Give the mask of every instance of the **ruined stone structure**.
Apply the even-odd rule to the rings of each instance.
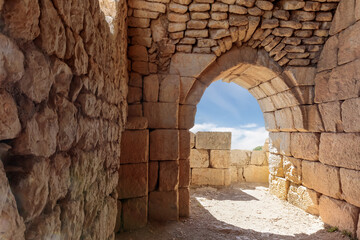
[[[360,82],[359,78],[360,54],[360,0],[266,0],[127,0],[71,0],[1,0],[0,69],[0,158],[0,239],[114,239],[115,219],[119,220],[117,229],[133,229],[144,225],[149,220],[174,220],[189,214],[189,173],[190,135],[188,131],[193,125],[196,106],[206,88],[215,80],[232,81],[249,90],[258,101],[270,134],[269,155],[270,191],[309,212],[320,215],[325,222],[360,236],[359,212],[360,204]]]
[[[269,181],[268,142],[264,143],[264,149],[251,151],[247,150],[231,150],[231,132],[197,132],[196,135],[190,132],[190,162],[191,180],[190,184],[195,187],[200,186],[221,186],[219,187],[229,186],[231,183],[242,182],[267,183]]]

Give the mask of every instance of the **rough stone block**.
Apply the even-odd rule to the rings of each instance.
[[[168,102],[172,103],[174,102],[178,103],[179,102],[180,92],[180,77],[177,75],[166,75],[160,82],[159,101],[162,102]]]
[[[179,131],[177,130],[155,130],[151,132],[150,133],[150,160],[178,160],[179,158]]]
[[[149,161],[149,166],[148,189],[149,192],[154,191],[158,185],[159,169],[159,162],[157,161],[151,161],[150,163]]]
[[[209,161],[209,154],[208,150],[205,150],[191,149],[190,154],[190,167],[193,168],[205,168],[209,167],[210,162]]]
[[[299,158],[309,160],[318,160],[319,158],[319,151],[320,135],[315,133],[292,133],[291,136],[291,153],[295,158]]]
[[[154,191],[156,192],[151,192],[149,195],[149,208],[148,212],[150,221],[151,220],[162,221],[168,221],[170,220],[177,221],[179,217],[179,195],[177,189],[176,191],[162,192]]]
[[[236,166],[232,166],[231,165],[230,170],[231,183],[235,183],[238,182],[238,168]]]
[[[180,159],[188,159],[190,155],[190,132],[187,130],[180,130],[179,132],[180,150]]]
[[[210,166],[213,168],[229,168],[230,166],[230,150],[210,150]]]
[[[269,171],[272,175],[280,177],[284,177],[283,160],[283,156],[281,155],[274,154],[270,153],[268,158],[269,166]]]
[[[15,101],[14,100],[10,94],[6,92],[0,92],[0,104],[1,102],[0,114],[2,117],[0,124],[0,140],[9,139],[15,138],[20,132],[21,131],[21,127],[20,122],[18,117],[18,113]]]
[[[358,207],[360,207],[360,171],[352,170],[348,169],[340,168],[340,177],[343,196],[344,199],[348,202]]]
[[[271,132],[269,134],[270,139],[269,140],[269,152],[282,155],[291,156],[290,149],[290,133],[281,132],[277,133]]]
[[[148,128],[148,122],[146,118],[142,117],[128,117],[125,128],[127,130],[143,130]]]
[[[269,167],[267,166],[257,166],[252,165],[248,166],[245,166],[244,168],[243,175],[245,179],[246,182],[253,182],[262,183],[266,183],[268,182],[269,174]]]
[[[319,160],[325,164],[353,169],[360,170],[360,162],[357,160],[360,159],[360,148],[359,144],[360,140],[360,134],[356,133],[322,133],[320,140],[320,147]]]
[[[190,183],[190,160],[188,159],[184,160],[179,160],[179,187],[183,188],[184,187],[189,187]]]
[[[149,134],[148,130],[131,131],[127,130],[122,133],[121,146],[121,153],[120,162],[121,164],[136,163],[146,162],[148,161],[149,147]]]
[[[251,155],[251,159],[250,164],[253,165],[259,165],[257,166],[267,165],[268,161],[267,159],[266,152],[263,150],[259,150],[261,151],[252,151]]]
[[[156,102],[158,101],[159,91],[159,82],[158,75],[154,74],[144,77],[143,84],[143,100],[146,102]]]
[[[345,230],[351,233],[354,237],[356,233],[356,224],[358,220],[359,213],[359,209],[354,206],[343,201],[338,200],[322,195],[319,201],[319,210],[320,216],[323,222],[331,226],[336,226],[341,230]]]
[[[195,117],[197,108],[195,107],[197,106],[189,105],[180,105],[179,108],[179,121],[178,119],[180,129],[189,129],[193,127],[195,122]]]
[[[190,192],[189,188],[180,188],[179,191],[179,216],[182,217],[189,217],[190,215]]]
[[[297,184],[301,184],[302,178],[302,161],[299,159],[294,158],[290,157],[285,157],[284,155],[283,160],[283,167],[285,178],[286,179],[292,182]]]
[[[339,169],[335,167],[329,166],[318,162],[302,161],[302,181],[303,185],[309,188],[316,190],[316,191],[327,195],[336,198],[341,198],[340,178]]]
[[[320,194],[315,191],[312,190],[300,185],[292,184],[291,182],[289,189],[287,197],[288,202],[311,214],[318,215],[319,215],[319,200]]]
[[[311,85],[315,85],[314,78],[315,80],[316,68],[314,67],[287,67],[284,72],[295,86],[302,86]]]
[[[159,169],[160,167],[159,174],[159,190],[162,191],[168,191],[177,190],[179,183],[179,162],[177,161],[163,161],[159,162]]]
[[[319,104],[319,109],[323,123],[324,123],[324,127],[327,132],[336,132],[338,128],[342,127],[341,114],[340,103],[339,101],[335,101],[333,102]]]
[[[196,148],[199,149],[204,149],[223,150],[230,150],[231,148],[231,132],[197,132],[196,137]]]
[[[231,150],[230,153],[231,162],[231,166],[244,166],[249,164],[250,162],[252,152],[247,150]]]
[[[330,35],[334,35],[342,30],[347,28],[355,22],[355,11],[354,13],[355,5],[355,0],[349,0],[345,1],[340,1],[339,5],[334,16],[333,22],[331,25],[330,31]]]
[[[126,231],[138,229],[143,227],[146,226],[147,222],[147,216],[148,198],[146,195],[145,197],[128,199],[122,201],[122,213],[123,229]]]
[[[143,105],[144,113],[144,117],[148,118],[149,128],[177,128],[178,126],[178,111],[179,105],[176,103],[156,103],[144,102]]]
[[[283,178],[278,177],[271,175],[269,175],[269,192],[279,198],[279,199],[286,200],[290,182]]]
[[[344,101],[341,106],[342,111],[341,113],[344,130],[346,132],[360,132],[360,120],[359,122],[360,116],[360,98],[355,98],[353,99],[349,99]]]
[[[121,165],[119,172],[119,183],[117,189],[119,195],[119,199],[123,199],[130,198],[146,196],[148,192],[148,163],[140,163],[138,164],[131,164]]]
[[[202,168],[201,168],[193,168],[192,171],[192,175],[191,184],[201,186],[205,185],[216,186],[224,186],[225,184],[225,169]]]
[[[170,71],[171,74],[177,74],[183,77],[198,77],[202,71],[214,61],[215,61],[216,57],[214,54],[192,54],[180,53],[176,53],[172,58],[171,60]]]

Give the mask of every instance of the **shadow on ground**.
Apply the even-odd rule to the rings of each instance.
[[[168,222],[164,223],[154,222],[149,223],[147,227],[133,232],[120,233],[116,236],[116,240],[120,240],[124,239],[129,240],[217,240],[221,239],[238,240],[319,240],[332,240],[347,239],[339,233],[329,233],[324,229],[312,234],[296,234],[292,236],[279,234],[275,234],[266,232],[260,232],[249,229],[241,228],[216,219],[196,198],[214,199],[222,201],[230,200],[235,201],[259,201],[258,199],[238,189],[234,194],[234,189],[220,189],[218,190],[209,188],[192,190],[191,199],[191,214],[190,218],[182,219],[178,222]],[[297,224],[296,221],[287,224]],[[253,189],[250,185],[249,189]]]

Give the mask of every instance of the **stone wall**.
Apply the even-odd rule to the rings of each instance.
[[[267,156],[268,143],[265,143],[263,149],[258,151],[238,150],[231,150],[231,132],[197,132],[196,134],[190,133],[190,157],[191,179],[191,186],[228,186],[232,183],[241,182],[248,182],[267,183],[269,178],[269,172]]]
[[[114,230],[116,218],[116,204],[121,134],[124,127],[127,114],[127,63],[126,54],[127,44],[125,23],[127,6],[124,0],[117,1],[103,0],[99,6],[99,1],[87,0],[1,0],[0,5],[1,24],[0,37],[0,214],[0,239],[18,240],[23,239],[115,239]]]

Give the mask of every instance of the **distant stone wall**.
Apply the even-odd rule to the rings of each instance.
[[[269,176],[269,171],[267,157],[267,144],[264,145],[264,149],[259,151],[235,150],[231,150],[231,132],[198,132],[196,135],[191,133],[190,167],[191,169],[191,186],[228,186],[232,183],[239,182],[268,182]]]

